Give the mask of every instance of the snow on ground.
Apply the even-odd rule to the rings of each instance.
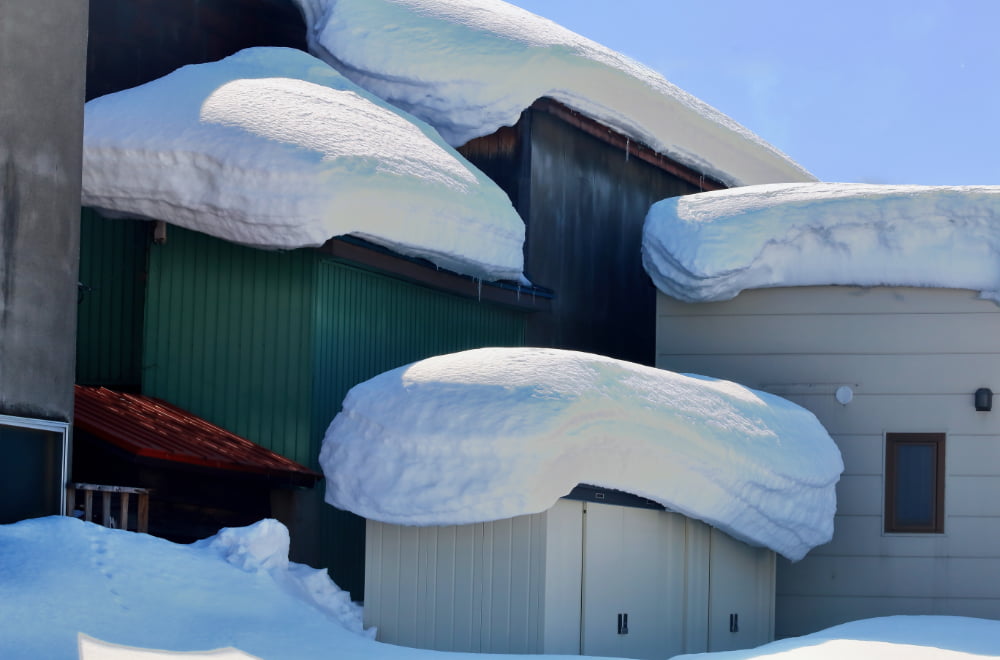
[[[814,178],[789,158],[728,117],[665,80],[659,73],[547,20],[499,0],[296,0],[306,19],[309,50],[373,93],[429,122],[454,146],[516,122],[521,112],[541,97],[550,97],[694,169],[732,185],[786,181],[808,181]]]
[[[205,650],[230,646],[263,658],[326,658],[330,648],[338,648],[342,659],[378,659],[381,645],[373,646],[369,636],[361,633],[360,611],[334,583],[307,567],[288,562],[288,532],[277,521],[263,521],[252,527],[223,531],[215,537],[192,545],[178,545],[151,536],[109,529],[67,517],[50,517],[0,527],[0,658],[66,660],[77,657],[77,634],[81,632],[104,641],[123,645],[179,651]]]
[[[753,649],[736,651],[676,656],[674,660],[756,660],[844,660],[952,660],[1000,656],[1000,621],[948,616],[892,616],[851,622],[801,637],[782,640]]]
[[[795,561],[832,537],[836,484],[843,467],[839,450],[812,413],[786,400],[733,383],[675,373],[585,353],[535,348],[488,348],[435,357],[390,371],[352,388],[327,432],[320,458],[327,480],[326,501],[367,518],[410,525],[463,524],[545,511],[580,482],[634,493],[713,525],[742,540],[769,547]]]
[[[303,592],[289,587],[295,565],[287,561],[287,531],[273,520],[243,528],[224,530],[214,537],[191,545],[180,545],[142,534],[110,529],[66,517],[49,517],[0,526],[0,658],[7,660],[76,660],[79,634],[88,636],[79,642],[87,660],[120,660],[142,656],[122,646],[178,652],[225,648],[229,651],[207,656],[222,660],[244,656],[237,651],[266,660],[284,660],[334,658],[341,660],[481,660],[523,658],[558,660],[569,656],[498,656],[418,650],[378,643],[358,631],[358,609],[343,617],[346,596],[328,579],[322,591],[338,595],[331,598],[303,597]],[[802,638],[781,641],[754,650],[705,655],[706,660],[736,660],[777,657],[792,660],[828,660],[845,657],[863,660],[870,658],[942,659],[1000,655],[1000,622],[937,616],[933,617],[891,617],[847,624]]]
[[[749,288],[816,285],[911,286],[980,290],[984,298],[1000,300],[1000,187],[948,187],[815,183],[755,186],[667,199],[654,204],[647,215],[643,240],[643,264],[657,287],[668,295],[687,302],[728,300]]]
[[[324,63],[301,51],[281,48],[253,48],[217,62],[187,66],[151,83],[89,101],[85,110],[83,204],[126,215],[162,220],[239,243],[263,248],[291,248],[320,245],[333,236],[353,234],[406,255],[426,258],[441,267],[488,280],[522,279],[524,226],[505,193],[449,146],[434,130],[358,87]]]

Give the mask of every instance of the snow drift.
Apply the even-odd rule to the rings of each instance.
[[[1000,650],[1000,621],[953,616],[919,615],[880,617],[849,622],[803,636],[784,639],[751,649],[712,653],[675,656],[672,660],[844,660],[884,660],[895,659],[918,660],[973,660],[977,658],[995,658]]]
[[[793,560],[832,538],[836,483],[843,468],[840,452],[813,414],[788,401],[729,382],[684,375],[584,353],[536,348],[489,348],[435,357],[390,371],[352,388],[327,432],[320,458],[327,480],[326,498],[330,504],[382,522],[416,525],[459,524],[493,520],[544,511],[579,483],[623,490],[660,502],[666,507],[712,524],[740,539],[771,548]]]
[[[116,645],[177,651],[197,651],[230,646],[257,657],[284,660],[326,657],[333,648],[343,660],[372,660],[384,646],[372,642],[371,634],[362,632],[361,609],[321,571],[288,561],[288,532],[280,523],[267,519],[249,527],[224,529],[216,536],[191,545],[179,545],[156,537],[107,528],[68,517],[54,516],[0,526],[0,630],[0,658],[66,660],[77,658],[79,633]]]
[[[425,258],[443,268],[489,280],[522,279],[524,226],[504,192],[446,144],[434,130],[358,87],[325,64],[302,51],[280,48],[253,48],[213,63],[187,66],[151,83],[89,101],[85,109],[83,204],[118,214],[163,220],[238,243],[265,248],[292,248],[321,245],[332,237],[349,233],[407,255]]]
[[[642,252],[644,267],[660,291],[688,303],[731,299],[747,288],[817,285],[908,286],[980,290],[982,297],[1000,300],[1000,187],[948,187],[818,183],[756,186],[666,199],[652,206],[645,221]]]
[[[521,112],[542,96],[552,98],[696,170],[732,185],[814,179],[803,168],[736,122],[665,80],[660,74],[624,56],[538,16],[498,0],[295,0],[304,14],[310,51],[377,95],[429,122],[455,147],[516,122]]]

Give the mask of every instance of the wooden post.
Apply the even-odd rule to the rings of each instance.
[[[131,496],[129,493],[119,493],[120,503],[119,513],[120,517],[119,522],[121,529],[128,529],[128,518],[129,500]]]
[[[139,494],[138,509],[137,531],[141,533],[148,533],[148,508],[149,510],[148,492],[142,492]]]
[[[106,527],[114,527],[111,523],[111,492],[105,491],[102,495],[102,524]]]
[[[85,505],[84,520],[90,522],[92,518],[92,491],[88,489],[84,493],[84,507]]]
[[[76,488],[74,484],[68,484],[67,489],[66,508],[65,515],[72,516],[75,508],[75,502]]]

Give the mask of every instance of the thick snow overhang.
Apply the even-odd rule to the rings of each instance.
[[[644,266],[656,286],[664,293],[682,301],[699,302],[729,300],[745,289],[816,285],[903,286],[968,289],[980,291],[982,297],[1000,301],[1000,186],[950,187],[817,183],[756,186],[670,198],[652,205],[645,222],[642,252]]]
[[[278,483],[312,487],[321,475],[291,460],[172,405],[151,397],[114,391],[101,387],[85,387],[78,384],[75,388],[74,427],[139,458],[259,476]]]
[[[730,118],[672,84],[655,71],[545,19],[498,0],[295,0],[304,14],[310,51],[362,86],[433,125],[455,147],[515,123],[521,113],[539,98],[550,98],[588,116],[674,160],[728,185],[815,180],[804,168]]]
[[[737,538],[771,548],[794,560],[832,537],[836,485],[843,467],[839,450],[812,413],[784,399],[728,382],[684,375],[584,353],[538,348],[487,348],[430,358],[380,375],[351,389],[327,432],[320,457],[327,480],[326,500],[335,506],[383,522],[416,525],[443,525],[479,522],[544,511],[582,482],[632,493],[716,526]]]
[[[83,204],[116,214],[161,220],[254,247],[285,249],[321,245],[334,236],[352,234],[408,256],[424,258],[443,268],[486,280],[522,280],[524,225],[504,192],[443,141],[433,129],[358,87],[325,64],[302,51],[280,48],[253,48],[213,63],[187,66],[151,83],[89,101],[85,111]]]

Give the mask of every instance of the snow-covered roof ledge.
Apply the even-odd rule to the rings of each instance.
[[[351,234],[411,257],[422,257],[445,269],[486,280],[522,280],[524,224],[501,189],[442,140],[435,130],[360,88],[321,61],[299,50],[280,48],[252,48],[214,63],[186,66],[156,81],[90,101],[85,108],[83,204],[114,214],[163,220],[234,242],[257,247],[283,249],[323,245],[330,237]]]
[[[982,297],[1000,301],[1000,186],[967,186],[961,187],[817,183],[755,186],[666,199],[652,206],[645,221],[642,251],[644,267],[659,290],[684,302],[727,301],[746,289],[817,285],[904,286],[968,289],[981,292]]]
[[[448,525],[488,521],[544,511],[582,482],[633,493],[715,526],[741,540],[769,547],[795,561],[832,537],[836,486],[843,466],[839,450],[812,413],[784,399],[728,382],[679,374],[590,354],[542,348],[486,348],[430,358],[380,375],[352,388],[327,432],[319,459],[327,479],[327,502],[374,520],[408,525]]]
[[[523,111],[539,98],[548,97],[603,123],[685,166],[730,185],[815,180],[804,168],[730,118],[667,81],[660,74],[631,59],[538,16],[498,0],[295,0],[304,14],[310,51],[362,86],[433,125],[455,147],[515,123]]]

